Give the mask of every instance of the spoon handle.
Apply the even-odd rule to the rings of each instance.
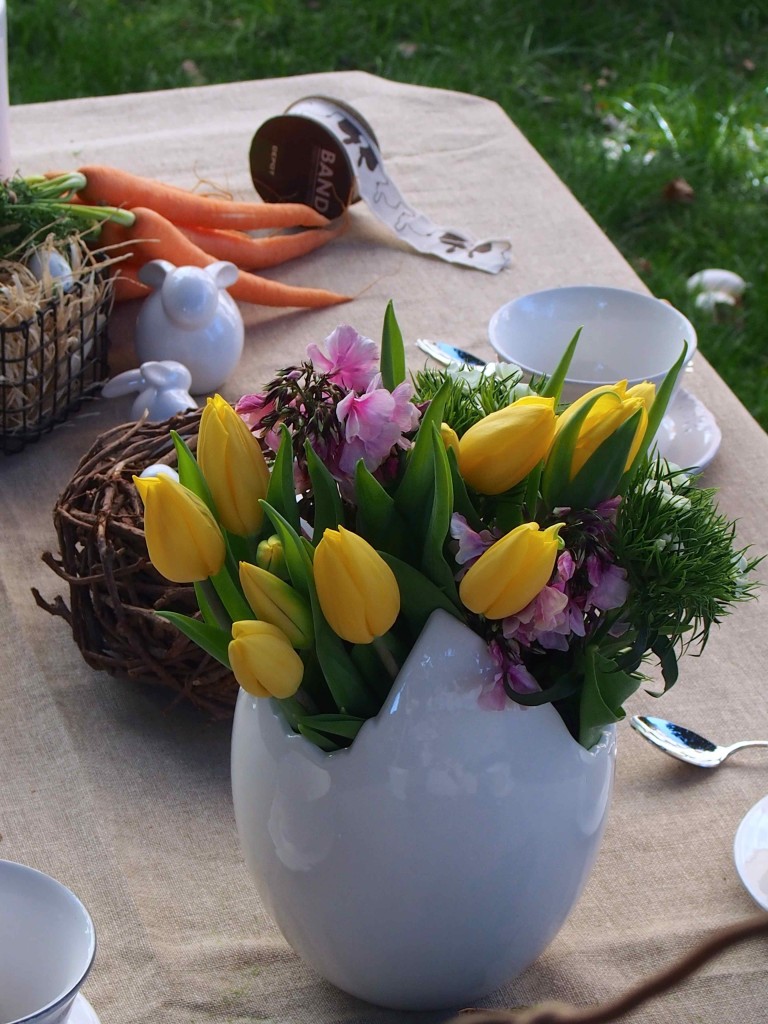
[[[728,757],[733,753],[747,747],[768,747],[768,740],[759,740],[755,741],[741,741],[733,744],[724,749],[727,751],[724,756],[724,759]]]

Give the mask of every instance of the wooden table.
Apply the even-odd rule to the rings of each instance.
[[[90,670],[83,662],[65,624],[35,607],[31,586],[52,598],[62,586],[39,559],[55,542],[50,509],[95,435],[127,417],[127,401],[92,403],[39,443],[0,463],[2,656],[0,700],[0,856],[25,862],[55,875],[79,893],[93,914],[99,937],[98,961],[84,989],[105,1024],[269,1020],[293,1024],[390,1021],[399,1015],[367,1007],[321,981],[292,954],[257,900],[238,847],[229,792],[229,723],[211,723],[187,707],[165,712],[162,695]],[[246,354],[224,393],[231,399],[257,388],[273,370],[294,360],[344,320],[376,339],[388,298],[393,298],[405,338],[442,337],[490,358],[485,327],[494,309],[516,295],[550,286],[589,282],[644,289],[634,273],[498,106],[476,97],[406,86],[354,72],[12,108],[14,161],[25,174],[103,161],[190,187],[198,178],[219,183],[239,196],[252,195],[246,154],[255,128],[300,97],[318,93],[349,100],[374,126],[390,173],[410,201],[441,223],[514,242],[514,264],[496,277],[459,268],[409,252],[359,204],[347,235],[328,249],[274,272],[281,280],[345,290],[359,296],[347,307],[309,312],[246,308]],[[611,819],[596,869],[576,910],[552,945],[524,975],[488,1001],[490,1007],[529,1004],[553,998],[587,1004],[609,997],[674,959],[716,928],[752,915],[755,909],[732,869],[732,840],[741,816],[768,790],[768,762],[755,751],[714,773],[699,773],[656,753],[626,726],[620,728],[618,774]],[[630,704],[631,712],[662,713],[723,741],[768,734],[765,688],[768,636],[764,601],[746,606],[716,629],[703,659],[686,659],[679,684],[659,705],[641,692]],[[699,354],[686,384],[717,415],[724,443],[702,482],[721,488],[720,504],[728,517],[739,517],[741,543],[764,547],[768,438]],[[709,1024],[762,1019],[768,982],[763,949],[752,943],[711,965],[687,985],[642,1011],[646,1024],[700,1021]],[[113,368],[131,364],[132,309],[115,318]],[[413,366],[421,358],[409,344]]]

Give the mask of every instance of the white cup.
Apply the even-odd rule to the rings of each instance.
[[[93,922],[80,900],[66,887],[46,874],[29,867],[0,859],[0,1024],[63,1024],[94,960],[96,944]]]
[[[549,375],[553,373],[576,330],[583,329],[563,387],[562,400],[569,403],[593,388],[627,379],[630,387],[645,380],[659,385],[681,354],[684,342],[688,344],[687,363],[698,349],[696,331],[688,319],[668,303],[644,294],[623,289],[597,286],[570,286],[541,291],[524,295],[502,306],[489,321],[490,343],[503,360],[516,364],[529,376]]]

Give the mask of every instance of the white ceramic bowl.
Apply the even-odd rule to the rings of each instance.
[[[686,317],[667,303],[647,295],[629,290],[598,286],[568,286],[527,294],[505,304],[491,318],[488,331],[491,345],[503,360],[517,364],[529,375],[549,375],[554,371],[568,344],[579,326],[582,332],[563,390],[563,401],[570,402],[595,387],[625,379],[632,385],[647,380],[659,385],[682,351],[683,341],[688,343],[688,362],[698,348],[695,328]]]
[[[65,1021],[95,957],[96,942],[93,922],[80,900],[62,884],[40,871],[10,861],[0,860],[0,1024],[32,1021],[36,1024],[58,1024]]]

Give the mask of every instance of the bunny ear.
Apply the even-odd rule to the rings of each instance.
[[[141,369],[133,369],[119,374],[104,383],[101,393],[103,397],[111,398],[123,396],[139,390],[144,386],[144,381]]]
[[[211,264],[205,268],[206,271],[220,288],[225,288],[235,283],[238,277],[239,271],[236,265],[227,261],[218,261]]]
[[[175,265],[166,260],[156,259],[145,263],[140,269],[138,273],[138,277],[141,282],[155,289],[160,288],[168,275],[176,269]]]
[[[147,383],[159,388],[176,387],[186,388],[191,382],[191,373],[185,365],[175,360],[147,361],[141,365],[142,375]]]

